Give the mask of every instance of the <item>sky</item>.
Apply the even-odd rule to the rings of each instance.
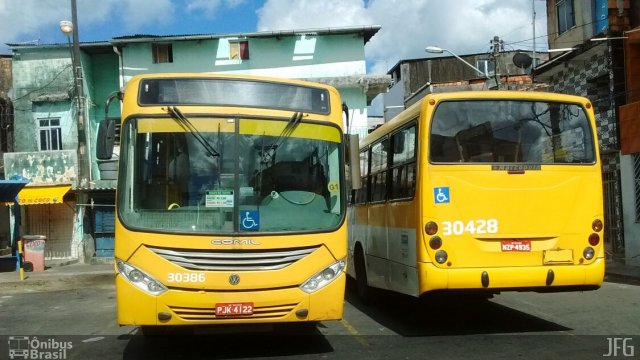
[[[534,43],[533,19],[535,7],[535,43],[537,52],[547,48],[546,0],[76,0],[80,42],[107,41],[114,37],[137,34],[159,35],[214,34],[369,25],[380,25],[381,29],[365,46],[368,74],[384,74],[400,60],[434,56],[423,51],[426,46],[438,46],[460,55],[488,52],[494,35],[503,39],[506,50],[532,50]],[[0,54],[11,53],[5,43],[29,43],[40,44],[65,43],[67,39],[58,28],[60,20],[71,20],[71,0],[0,0]]]

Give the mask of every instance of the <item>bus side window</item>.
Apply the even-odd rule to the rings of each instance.
[[[367,197],[369,186],[368,187],[369,162],[369,153],[368,149],[363,149],[360,153],[361,178],[361,188],[356,191],[356,196],[355,200],[356,204],[365,204],[367,201]]]

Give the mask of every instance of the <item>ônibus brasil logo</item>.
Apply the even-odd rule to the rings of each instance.
[[[31,337],[27,336],[10,336],[8,340],[9,358],[12,359],[67,359],[67,351],[73,348],[72,341],[59,341],[55,339],[39,339],[35,336]]]

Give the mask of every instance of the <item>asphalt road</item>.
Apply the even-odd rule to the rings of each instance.
[[[385,292],[377,292],[375,305],[369,306],[361,305],[350,286],[347,290],[344,320],[322,323],[311,329],[293,327],[224,329],[216,328],[181,329],[165,337],[147,338],[138,335],[137,327],[118,327],[115,321],[115,291],[110,283],[78,288],[14,292],[0,295],[0,359],[9,357],[9,338],[26,337],[35,344],[72,344],[72,348],[59,351],[59,358],[74,359],[191,359],[291,359],[352,359],[356,358],[389,359],[461,358],[470,359],[599,359],[615,350],[618,359],[627,355],[640,356],[640,286],[607,283],[598,291],[554,294],[519,293],[504,293],[489,301],[464,300],[448,297],[431,301],[424,301]]]

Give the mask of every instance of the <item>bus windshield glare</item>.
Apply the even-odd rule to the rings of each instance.
[[[332,126],[297,122],[294,127],[285,120],[222,118],[194,118],[188,119],[198,133],[191,132],[173,119],[132,118],[125,122],[122,138],[122,155],[126,160],[120,178],[118,197],[120,219],[126,227],[148,231],[205,234],[308,232],[333,230],[343,222],[343,202],[341,138],[339,128]]]
[[[587,116],[583,108],[576,104],[538,101],[485,99],[481,100],[445,101],[438,105],[433,116],[430,135],[430,162],[435,163],[513,163],[536,164],[595,164],[594,139]]]

